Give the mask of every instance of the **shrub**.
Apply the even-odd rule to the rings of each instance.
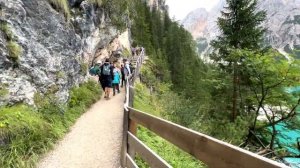
[[[131,52],[126,48],[125,48],[122,53],[122,54],[124,58],[128,58],[131,57]]]
[[[17,43],[13,41],[9,41],[7,45],[8,51],[9,51],[9,55],[12,60],[17,63],[19,62],[19,58],[21,54],[21,48]]]
[[[68,103],[71,108],[73,107],[80,106],[86,107],[90,105],[100,98],[101,96],[101,90],[99,84],[95,81],[89,80],[88,82],[83,84],[78,87],[73,87],[75,88],[71,89],[69,102]]]
[[[80,66],[81,70],[80,68],[80,74],[84,76],[86,75],[88,68],[88,64],[83,61],[80,62]]]
[[[13,34],[11,30],[10,29],[9,25],[7,23],[3,23],[1,20],[0,25],[0,29],[6,36],[7,40],[12,40],[13,36]]]

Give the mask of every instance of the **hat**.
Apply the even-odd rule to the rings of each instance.
[[[96,64],[102,64],[102,61],[101,60],[97,60]]]

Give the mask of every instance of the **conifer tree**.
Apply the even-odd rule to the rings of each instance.
[[[257,11],[258,4],[257,0],[227,0],[227,5],[222,12],[222,16],[218,18],[218,24],[221,34],[216,40],[212,41],[211,45],[212,45],[215,53],[211,54],[211,59],[215,61],[219,64],[221,68],[233,74],[233,85],[232,108],[232,121],[234,121],[237,115],[238,89],[240,81],[239,67],[244,59],[241,57],[232,56],[231,51],[235,49],[245,49],[258,51],[261,48],[262,38],[265,30],[259,25],[265,20],[266,14],[264,11]]]

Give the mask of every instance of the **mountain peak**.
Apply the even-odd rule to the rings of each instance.
[[[267,16],[266,21],[261,25],[268,30],[265,36],[265,40],[266,44],[270,45],[274,48],[280,51],[290,52],[294,49],[300,49],[300,0],[258,0],[258,10],[263,10],[267,12]],[[204,43],[206,47],[200,46],[198,51],[203,54],[209,51],[209,44],[212,39],[215,39],[219,32],[217,24],[217,19],[220,15],[220,12],[226,4],[226,0],[220,0],[218,4],[209,12],[202,8],[193,11],[189,13],[182,23],[186,29],[192,34],[195,39],[198,39],[198,45]]]
[[[187,30],[191,32],[194,38],[197,38],[203,36],[203,32],[207,26],[207,22],[209,14],[209,12],[204,8],[199,8],[191,12],[183,19],[182,23]]]

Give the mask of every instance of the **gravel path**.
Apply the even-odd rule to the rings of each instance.
[[[95,104],[84,114],[78,119],[76,123],[62,141],[57,144],[53,151],[46,155],[37,166],[39,168],[120,168],[120,155],[122,135],[123,114],[124,94],[124,90],[123,92],[113,97],[109,100],[102,99]]]

